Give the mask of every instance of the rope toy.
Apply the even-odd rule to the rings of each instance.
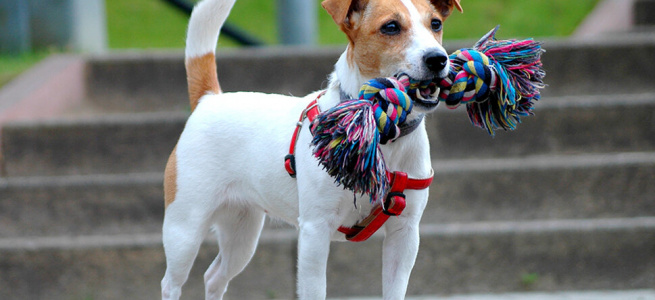
[[[410,79],[404,76],[398,79],[394,78],[377,78],[369,81],[362,86],[358,95],[359,99],[346,101],[324,112],[320,113],[312,123],[310,129],[313,135],[314,154],[329,174],[334,177],[336,182],[357,193],[371,195],[371,201],[375,202],[383,197],[388,189],[387,168],[379,145],[396,139],[401,135],[398,125],[403,123],[412,109],[413,104],[407,91],[418,88],[418,83],[410,84]]]
[[[405,121],[413,106],[413,101],[430,102],[445,102],[447,107],[453,109],[465,103],[469,118],[474,125],[483,129],[493,136],[496,129],[514,130],[522,117],[532,115],[533,102],[540,99],[539,89],[544,88],[543,79],[545,75],[540,58],[542,53],[541,44],[530,39],[520,41],[495,39],[496,27],[488,33],[470,49],[461,49],[450,55],[451,68],[448,77],[434,81],[416,81],[402,74],[395,78],[377,78],[369,81],[362,86],[357,99],[345,101],[334,107],[319,114],[311,125],[313,153],[328,174],[335,178],[336,183],[358,194],[369,194],[372,203],[382,200],[390,186],[386,165],[380,146],[400,137],[400,125]],[[428,100],[439,91],[435,100]]]
[[[464,103],[466,106],[469,118],[474,125],[486,130],[491,136],[495,136],[495,129],[514,130],[520,121],[520,117],[532,115],[533,102],[540,99],[539,89],[546,87],[543,81],[545,74],[542,68],[541,55],[544,51],[539,43],[531,39],[523,40],[496,40],[495,36],[498,26],[484,36],[470,49],[460,49],[449,56],[452,65],[449,75],[438,83],[440,89],[439,100],[445,102],[447,107],[453,109]]]

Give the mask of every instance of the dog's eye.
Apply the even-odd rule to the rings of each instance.
[[[380,33],[387,35],[395,35],[401,32],[401,28],[397,21],[390,21],[382,26],[380,29]]]
[[[442,30],[442,21],[438,19],[433,19],[431,22],[431,27],[434,32],[438,32]]]

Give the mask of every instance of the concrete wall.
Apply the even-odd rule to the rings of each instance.
[[[104,51],[107,47],[107,32],[106,27],[105,0],[0,0],[0,52],[18,53],[40,48],[56,47],[71,50],[96,53]]]
[[[0,0],[0,53],[21,53],[27,51],[31,48],[31,38],[29,26],[29,12],[27,3],[23,1],[9,0]]]
[[[635,16],[635,25],[640,26],[655,26],[655,0],[639,0],[635,2],[634,12]]]

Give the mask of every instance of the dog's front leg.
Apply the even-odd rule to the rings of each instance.
[[[297,285],[299,299],[326,299],[326,279],[327,263],[329,252],[331,231],[327,225],[316,222],[301,222],[299,225],[298,256],[298,262]]]
[[[321,187],[311,180],[306,182],[307,178],[299,178],[299,224],[297,288],[299,299],[326,299],[326,275],[331,237],[338,226],[340,199],[336,196],[344,192],[339,188],[333,187],[328,180],[326,186]]]
[[[410,274],[412,270],[417,256],[419,245],[419,223],[424,206],[424,204],[419,204],[420,207],[412,209],[409,207],[398,217],[391,217],[385,225],[385,236],[383,244],[383,293],[384,299],[404,299],[409,281]]]
[[[383,293],[384,299],[404,299],[406,292],[409,279],[418,252],[419,238],[418,226],[401,226],[398,227],[394,226],[387,226],[387,232],[383,244]]]

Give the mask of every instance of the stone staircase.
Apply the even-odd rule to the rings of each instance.
[[[549,85],[531,118],[527,117],[515,132],[500,132],[493,138],[469,124],[464,111],[442,109],[428,118],[435,178],[422,224],[422,243],[409,288],[409,295],[505,293],[530,291],[635,290],[655,287],[655,80],[649,69],[655,62],[655,34],[579,42],[546,41],[544,60]],[[163,213],[162,170],[188,115],[182,55],[178,53],[117,53],[106,56],[82,58],[83,99],[63,107],[47,119],[15,119],[2,125],[2,177],[0,181],[0,299],[157,299],[165,266],[160,233]],[[251,90],[301,95],[322,87],[341,49],[273,49],[220,53],[218,60],[219,77],[225,90]],[[232,282],[228,293],[230,299],[287,299],[295,297],[296,230],[270,221],[265,228],[257,253],[245,271]],[[328,297],[377,296],[381,295],[381,237],[362,243],[332,243],[328,272]],[[213,240],[204,244],[183,294],[185,299],[203,298],[202,274],[218,251]],[[18,80],[29,81],[30,73]]]

